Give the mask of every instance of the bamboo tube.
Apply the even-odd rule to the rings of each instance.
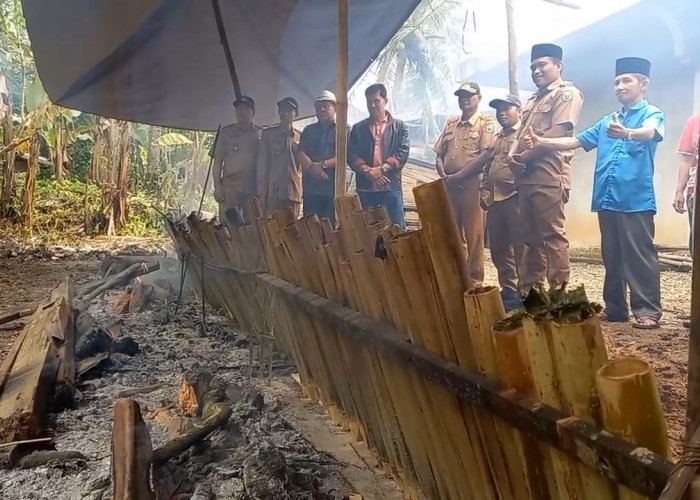
[[[654,373],[648,363],[641,359],[632,357],[624,357],[608,362],[596,372],[596,384],[600,404],[602,425],[604,429],[639,446],[666,457],[670,456],[667,426]],[[645,497],[622,485],[618,485],[620,500],[638,500]]]
[[[596,373],[607,361],[607,354],[598,316],[594,316],[582,322],[569,324],[552,321],[544,330],[549,336],[548,340],[550,344],[555,373],[557,388],[560,395],[561,409],[593,425],[598,425],[599,417],[596,413],[597,401],[595,397]],[[577,469],[584,498],[615,498],[617,488],[613,482],[603,477],[592,467],[578,465]]]
[[[411,340],[433,352],[437,352],[450,359],[455,360],[456,356],[447,338],[446,331],[447,327],[438,299],[435,279],[431,272],[432,266],[424,256],[420,230],[400,234],[391,240],[388,248],[390,257],[395,259],[409,298],[410,309],[415,316],[416,333]],[[461,492],[479,499],[492,497],[491,481],[481,454],[480,441],[472,435],[478,431],[471,410],[461,405],[454,395],[447,392],[443,388],[431,385],[428,389],[428,394],[435,407],[443,409],[444,423],[440,418],[436,422],[439,431],[443,437],[441,441],[448,461],[459,469],[473,471],[468,477],[462,474],[458,486]]]
[[[670,453],[666,420],[664,416],[655,376],[649,364],[638,358],[626,357],[610,361],[599,369],[596,375],[596,380],[603,425],[605,429],[618,436],[668,458]]]
[[[508,388],[513,389],[530,398],[548,404],[560,404],[554,388],[554,371],[546,340],[530,318],[525,317],[521,325],[494,328],[494,345],[496,349],[496,358],[502,383]],[[549,498],[557,500],[586,500],[579,493],[580,488],[574,460],[554,448],[523,438],[523,453],[528,465],[528,474],[531,491],[536,495],[543,492],[545,482]]]
[[[501,421],[493,417],[489,419],[484,416],[482,423],[486,447],[498,479],[505,487],[510,486],[507,494],[509,498],[526,499],[534,498],[530,488],[527,469],[519,433]],[[495,286],[472,290],[463,295],[471,339],[478,370],[490,379],[499,380],[499,374],[494,345],[491,332],[494,325],[505,317],[505,310],[498,290]]]
[[[522,322],[526,333],[532,371],[537,385],[538,399],[548,405],[578,413],[572,415],[591,422],[595,421],[591,412],[591,395],[595,388],[595,373],[606,356],[601,352],[602,336],[598,340],[600,327],[593,324],[581,325],[560,325],[550,320],[536,321],[526,317]],[[580,498],[594,498],[603,500],[614,496],[614,489],[611,484],[590,467],[576,463],[569,457],[555,451],[552,455],[554,471],[559,490],[571,493],[574,488]]]
[[[466,267],[466,261],[458,234],[454,216],[443,179],[436,181],[417,186],[413,190],[422,226],[422,243],[432,263],[438,286],[438,295],[448,323],[448,331],[460,365],[474,369],[474,358],[469,339],[467,323],[462,294],[468,289],[468,275]]]

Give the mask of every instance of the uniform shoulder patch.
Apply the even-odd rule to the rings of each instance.
[[[573,97],[572,90],[568,89],[564,89],[562,92],[562,100],[566,102],[571,101],[572,97]]]
[[[486,132],[491,133],[492,133],[495,131],[495,127],[493,123],[492,122],[488,122],[485,128]]]

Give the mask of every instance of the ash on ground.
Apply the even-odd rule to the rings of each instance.
[[[133,357],[120,354],[111,355],[111,362],[99,368],[93,376],[81,384],[72,408],[50,415],[57,450],[77,450],[87,457],[30,469],[6,469],[0,476],[0,499],[34,499],[111,499],[110,452],[114,402],[119,392],[153,386],[160,387],[152,392],[132,396],[139,403],[155,449],[192,425],[191,419],[183,418],[178,407],[179,386],[184,374],[201,372],[213,375],[210,385],[234,411],[227,425],[179,456],[153,471],[153,484],[158,498],[209,498],[210,493],[221,499],[276,498],[303,499],[345,499],[353,490],[340,473],[340,465],[332,456],[319,452],[284,420],[280,387],[288,387],[288,396],[296,391],[289,376],[290,364],[279,358],[273,364],[273,386],[268,385],[264,379],[248,380],[249,354],[246,345],[246,335],[230,325],[230,320],[214,313],[207,306],[206,329],[201,332],[201,303],[194,296],[186,296],[176,316],[173,303],[142,312],[112,315],[112,304],[121,290],[116,290],[93,302],[89,311],[100,325],[120,324],[120,334],[134,337],[141,351]]]

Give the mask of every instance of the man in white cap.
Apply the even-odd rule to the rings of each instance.
[[[598,216],[601,233],[601,250],[605,268],[603,321],[628,322],[627,287],[630,293],[630,307],[636,320],[634,327],[644,329],[658,328],[661,315],[660,282],[658,255],[654,244],[656,204],[653,179],[654,171],[654,159],[658,143],[663,140],[665,129],[664,113],[644,98],[648,86],[651,63],[642,58],[629,57],[617,59],[614,83],[615,93],[622,106],[618,111],[605,116],[594,125],[572,138],[541,138],[530,130],[526,131],[525,140],[528,148],[538,146],[562,152],[582,147],[587,151],[598,148],[594,178],[592,209]]]
[[[335,226],[335,210],[334,206],[335,186],[335,173],[336,163],[335,159],[336,113],[336,97],[331,91],[325,90],[315,100],[315,109],[318,121],[307,126],[301,135],[297,158],[303,170],[303,210],[304,216],[315,215],[329,219]]]

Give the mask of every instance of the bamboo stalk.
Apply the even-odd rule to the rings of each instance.
[[[596,372],[597,391],[599,396],[602,422],[603,428],[617,436],[666,457],[670,455],[667,427],[654,374],[649,364],[639,358],[625,357],[608,362]],[[640,499],[644,497],[621,485],[618,486],[620,498],[624,500]]]

